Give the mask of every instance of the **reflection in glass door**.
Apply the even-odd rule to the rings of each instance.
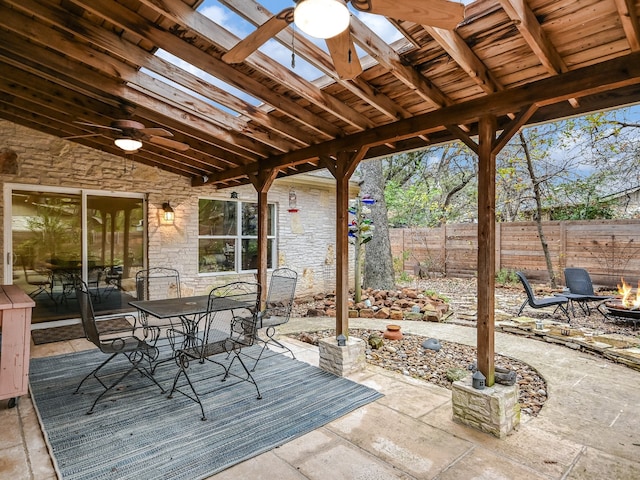
[[[68,318],[77,318],[79,314],[73,283],[74,274],[80,276],[88,283],[97,315],[130,309],[127,302],[133,298],[127,293],[133,284],[131,278],[142,265],[144,256],[143,198],[113,197],[94,194],[90,195],[24,190],[13,190],[11,209],[11,236],[13,256],[12,274],[14,283],[24,289],[37,303],[32,316],[33,323]]]

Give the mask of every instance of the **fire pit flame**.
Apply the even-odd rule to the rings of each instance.
[[[638,287],[636,290],[636,294],[632,296],[633,288],[623,280],[625,279],[621,277],[622,285],[618,284],[618,292],[621,296],[620,302],[623,307],[629,309],[636,309],[640,308],[640,280],[638,283]]]

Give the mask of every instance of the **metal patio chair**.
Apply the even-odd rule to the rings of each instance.
[[[101,301],[102,297],[100,289],[100,284],[102,280],[102,276],[104,272],[104,268],[99,266],[90,266],[88,269],[87,285],[91,292],[93,298],[99,302]]]
[[[236,282],[213,289],[209,295],[207,312],[195,321],[194,325],[188,328],[172,328],[167,331],[168,338],[175,351],[175,359],[179,369],[174,379],[173,385],[168,397],[172,398],[174,392],[179,392],[200,405],[203,420],[207,420],[200,397],[231,385],[238,382],[226,382],[231,377],[254,384],[257,394],[257,400],[262,398],[257,384],[241,357],[242,350],[253,345],[256,337],[256,326],[260,296],[260,285],[256,283],[242,282]],[[196,382],[195,372],[190,373],[193,368],[206,362],[222,367],[220,373],[214,375],[204,374],[206,378]],[[237,373],[233,367],[236,360],[243,370]],[[216,377],[221,377],[222,384],[215,385],[211,380]],[[210,371],[210,365],[202,365],[206,372]],[[184,376],[184,384],[177,383]]]
[[[86,338],[94,344],[102,353],[109,355],[107,359],[85,376],[73,392],[77,394],[86,380],[92,376],[101,384],[104,389],[94,400],[87,414],[91,414],[99,400],[108,392],[118,385],[133,371],[137,371],[143,376],[148,378],[159,387],[162,393],[165,393],[161,385],[156,381],[143,363],[151,364],[158,356],[158,350],[155,345],[159,335],[159,329],[152,327],[144,328],[144,335],[138,335],[143,329],[137,326],[135,317],[128,315],[122,317],[133,323],[130,329],[101,334],[98,329],[90,293],[86,283],[77,277],[75,281],[75,289],[79,305],[82,324]],[[112,373],[99,377],[98,372],[120,354],[129,361],[128,368],[121,373],[116,374]],[[115,380],[106,379],[115,375]]]
[[[294,300],[297,281],[297,273],[293,270],[284,267],[274,270],[272,273],[266,300],[265,307],[259,314],[257,328],[260,329],[266,329],[264,333],[266,338],[263,338],[258,335],[256,339],[257,343],[262,344],[262,348],[259,354],[256,358],[252,371],[254,371],[259,361],[265,357],[265,353],[268,349],[269,345],[276,347],[281,351],[271,350],[273,354],[266,354],[270,356],[288,351],[294,359],[295,357],[294,353],[286,346],[276,339],[276,327],[286,324],[289,320]]]
[[[136,273],[135,283],[136,287],[136,296],[138,300],[149,300],[153,298],[181,298],[180,277],[178,270],[172,268],[162,267],[153,267],[145,270],[141,270]],[[171,324],[161,324],[155,319],[152,324],[162,326],[168,326]],[[151,319],[145,318],[141,318],[146,325]],[[143,312],[139,313],[144,316]]]
[[[576,302],[586,316],[591,314],[591,309],[589,304],[594,302],[599,303],[605,300],[613,298],[612,296],[604,296],[597,295],[594,291],[592,281],[588,271],[582,268],[576,268],[573,267],[564,269],[565,283],[569,291],[562,294],[569,299],[569,304],[574,317],[575,313],[574,305]]]
[[[566,316],[568,323],[571,320],[567,309],[568,299],[567,297],[558,295],[558,296],[540,298],[535,296],[535,294],[526,276],[523,272],[516,272],[516,274],[519,278],[523,286],[527,296],[518,311],[517,315],[520,316],[525,307],[528,306],[535,309],[539,309],[554,306],[556,307],[553,313],[559,310]]]
[[[141,270],[136,273],[136,295],[138,300],[148,300],[152,298],[181,298],[180,277],[178,270],[172,268],[162,267],[152,267],[145,270]]]
[[[26,283],[36,289],[27,294],[33,299],[44,292],[54,303],[57,303],[52,293],[53,287],[53,278],[51,270],[47,269],[33,270],[28,269],[23,258],[21,260]]]

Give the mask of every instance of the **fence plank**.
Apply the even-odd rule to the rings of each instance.
[[[564,282],[563,271],[565,267],[580,267],[588,270],[594,283],[614,288],[623,276],[627,282],[634,284],[640,279],[640,219],[624,220],[570,221],[553,221],[543,222],[543,229],[548,242],[555,273],[560,282]],[[473,276],[477,275],[477,224],[450,224],[439,228],[389,229],[393,258],[402,259],[403,270],[413,274],[419,266],[428,275]],[[547,282],[549,278],[535,222],[502,223],[497,226],[500,242],[496,241],[496,265],[503,269],[522,270],[533,279]]]

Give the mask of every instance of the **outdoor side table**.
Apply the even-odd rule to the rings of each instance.
[[[0,285],[0,326],[1,332],[0,355],[0,400],[9,398],[9,408],[15,407],[19,396],[27,394],[28,390],[28,381],[30,353],[30,333],[32,309],[35,305],[34,300],[18,287],[14,285]]]

